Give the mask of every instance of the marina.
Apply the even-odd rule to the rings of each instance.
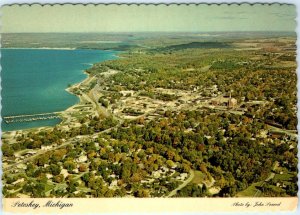
[[[15,123],[28,122],[42,120],[56,119],[60,118],[58,114],[61,112],[53,112],[51,113],[33,114],[29,115],[25,115],[7,116],[3,117],[5,123],[9,124],[11,123]]]

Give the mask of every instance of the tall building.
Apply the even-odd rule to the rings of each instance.
[[[230,97],[228,103],[228,108],[235,108],[237,105],[237,99],[233,98]]]
[[[235,108],[237,105],[237,99],[231,97],[231,91],[230,94],[228,102],[228,108]]]

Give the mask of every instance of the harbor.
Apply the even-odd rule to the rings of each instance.
[[[56,119],[61,117],[58,114],[61,112],[53,112],[51,113],[47,113],[35,114],[19,115],[11,116],[7,116],[3,117],[5,123],[9,124],[12,123],[28,122],[42,120]]]

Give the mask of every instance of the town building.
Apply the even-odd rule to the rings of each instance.
[[[237,99],[233,98],[230,98],[228,102],[228,108],[235,108],[237,105]]]

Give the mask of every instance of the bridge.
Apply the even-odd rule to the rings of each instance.
[[[58,114],[62,112],[52,112],[50,113],[32,114],[24,115],[6,116],[3,117],[4,122],[8,124],[13,123],[24,122],[28,122],[40,120],[46,120],[51,119],[60,118]]]

